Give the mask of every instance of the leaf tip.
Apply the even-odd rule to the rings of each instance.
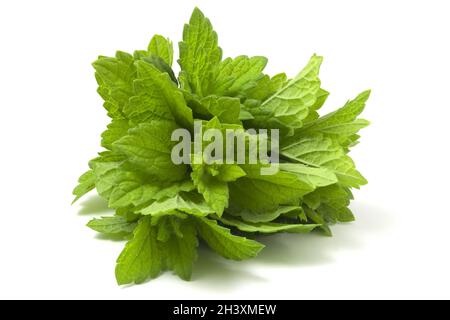
[[[77,195],[71,203],[71,205],[73,205],[81,198],[78,196]]]
[[[367,101],[371,94],[371,89],[369,89],[364,91],[358,95],[357,99],[363,100],[364,102]]]

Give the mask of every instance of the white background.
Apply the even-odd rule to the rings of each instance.
[[[14,1],[0,2],[0,137],[1,141],[0,212],[0,298],[62,298],[223,299],[404,298],[450,298],[450,231],[449,187],[450,61],[450,5],[448,1],[188,1],[47,1]],[[182,27],[197,4],[212,21],[225,56],[262,55],[269,57],[268,73],[284,71],[293,77],[305,64],[312,53],[325,56],[321,74],[324,88],[332,92],[324,111],[339,107],[364,89],[374,89],[363,117],[373,122],[352,154],[370,184],[356,193],[352,208],[358,217],[355,223],[335,226],[333,239],[318,235],[278,235],[264,239],[267,247],[258,258],[245,262],[227,261],[202,248],[191,282],[185,282],[168,273],[144,285],[121,288],[115,285],[114,265],[123,243],[101,239],[84,226],[91,217],[109,213],[102,201],[92,195],[71,207],[71,191],[78,177],[87,167],[87,161],[99,151],[99,137],[107,122],[90,65],[97,55],[113,55],[115,50],[144,49],[154,32],[166,35],[176,42],[181,38]]]

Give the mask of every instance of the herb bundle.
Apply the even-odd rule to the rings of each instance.
[[[332,223],[353,221],[354,217],[348,206],[352,197],[351,190],[367,183],[348,154],[351,147],[358,143],[358,131],[368,125],[368,121],[358,118],[369,96],[369,91],[365,91],[336,111],[323,116],[318,113],[329,93],[322,88],[318,76],[322,58],[314,55],[303,70],[291,80],[283,73],[271,77],[263,72],[267,59],[260,56],[223,59],[216,32],[200,10],[195,9],[189,22],[184,28],[183,39],[179,44],[179,63],[181,70],[177,77],[172,69],[173,59],[173,43],[158,34],[152,38],[147,50],[139,50],[131,54],[118,51],[114,57],[101,56],[93,63],[98,90],[111,121],[101,138],[102,153],[89,162],[90,169],[80,177],[78,186],[74,189],[75,201],[93,189],[115,210],[115,215],[89,221],[88,226],[94,230],[109,235],[122,236],[129,241],[117,260],[116,277],[119,284],[140,283],[157,276],[164,270],[171,270],[184,280],[190,279],[200,239],[224,258],[239,260],[255,257],[264,246],[253,239],[255,234],[268,234],[280,232],[307,233],[318,228],[328,235],[332,235],[329,227]],[[217,162],[173,163],[171,153],[177,142],[170,138],[175,129],[184,128],[192,133],[196,119],[204,129],[279,129],[279,171],[270,175],[261,174],[261,169],[268,163],[244,164]]]

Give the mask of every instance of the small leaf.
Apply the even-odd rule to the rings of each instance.
[[[209,85],[209,81],[211,78],[214,70],[221,61],[222,51],[218,44],[218,38],[210,22],[197,7],[195,8],[190,19],[189,24],[184,25],[183,36],[183,41],[179,43],[180,58],[178,61],[181,67],[180,81],[183,89],[186,89],[202,97],[206,95]]]
[[[167,268],[174,271],[182,280],[190,280],[191,277],[193,264],[197,258],[197,250],[198,242],[195,227],[191,220],[183,220],[179,225],[179,235],[172,233],[168,240],[161,245],[165,258]]]
[[[210,214],[214,213],[214,211],[205,201],[202,197],[197,194],[193,193],[182,193],[184,194],[179,194],[173,197],[154,202],[149,206],[144,208],[139,211],[142,215],[150,215],[155,217],[176,212],[177,211],[183,212],[191,215],[198,216],[206,216]]]
[[[161,58],[170,66],[172,66],[173,60],[173,46],[172,42],[168,39],[160,35],[155,35],[151,40],[148,47],[148,52],[149,52]]]
[[[81,175],[78,181],[80,183],[74,189],[72,194],[76,196],[72,203],[72,204],[79,200],[80,198],[95,188],[95,184],[96,178],[93,170],[90,170]]]
[[[87,225],[91,229],[100,233],[112,235],[117,234],[129,234],[133,232],[137,224],[134,222],[129,222],[124,218],[120,216],[114,216],[112,217],[103,217],[99,219],[94,219],[90,221]]]
[[[157,241],[157,233],[156,228],[151,225],[150,217],[145,217],[140,219],[138,225],[135,229],[133,235],[133,239],[128,242],[117,260],[116,270],[115,272],[117,281],[119,285],[134,283],[138,284],[142,283],[148,279],[158,276],[162,269],[162,255],[161,248]]]
[[[236,227],[240,230],[245,232],[274,233],[280,232],[301,233],[308,233],[321,225],[315,224],[289,224],[266,222],[261,222],[257,223],[247,222],[234,218],[227,217],[223,217],[219,220],[227,225]]]
[[[244,237],[235,236],[231,234],[230,230],[217,224],[217,221],[204,218],[197,218],[196,222],[197,229],[201,237],[206,241],[209,246],[219,254],[226,258],[236,260],[241,260],[255,257],[265,246],[253,240],[250,240]]]

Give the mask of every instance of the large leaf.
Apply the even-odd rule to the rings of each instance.
[[[314,224],[288,224],[268,222],[260,222],[258,223],[246,222],[239,219],[228,217],[223,217],[219,220],[227,225],[235,227],[242,231],[246,232],[255,233],[253,232],[266,233],[288,232],[293,233],[308,233],[321,225]]]
[[[181,278],[185,280],[190,280],[191,277],[193,264],[197,258],[197,250],[198,242],[196,233],[197,233],[194,223],[189,219],[181,220],[177,218],[173,218],[169,222],[163,225],[173,230],[165,231],[171,233],[165,241],[160,243],[164,255],[165,267],[168,269],[172,270]],[[159,228],[161,229],[162,225],[160,224]]]
[[[107,130],[104,131],[101,136],[102,137],[101,146],[109,150],[112,150],[112,144],[127,134],[127,133],[130,128],[130,124],[128,120],[126,119],[113,119],[109,125],[107,126]]]
[[[272,77],[265,75],[256,81],[256,85],[252,87],[246,88],[244,95],[247,99],[261,101],[265,101],[277,92],[283,87],[284,87],[287,81],[287,77],[285,73],[281,73]]]
[[[361,114],[370,95],[370,90],[367,90],[358,95],[355,99],[349,101],[341,108],[318,119],[310,123],[300,130],[298,134],[302,135],[306,133],[317,132],[328,134],[340,139],[343,137],[348,137],[357,133],[361,129],[369,125],[369,121],[362,119],[356,119]]]
[[[132,233],[137,225],[137,223],[128,221],[124,218],[120,216],[114,216],[110,217],[103,217],[99,219],[94,219],[89,222],[87,226],[97,232],[110,235],[115,235],[128,234]]]
[[[294,129],[299,128],[303,125],[303,121],[308,115],[311,109],[316,102],[318,92],[320,88],[320,81],[318,77],[319,70],[322,59],[321,57],[314,55],[310,60],[308,64],[298,75],[265,101],[259,106],[249,109],[255,119],[249,121],[249,124],[257,128],[279,128],[284,135],[293,135]]]
[[[159,275],[162,269],[162,252],[157,240],[157,232],[156,227],[152,226],[150,216],[140,219],[138,226],[135,229],[133,235],[133,239],[128,242],[117,260],[116,270],[115,272],[117,281],[119,285],[134,283],[138,284],[143,282],[149,278],[153,278]]]
[[[235,204],[242,208],[255,212],[262,212],[275,210],[280,204],[298,204],[298,200],[305,195],[313,191],[316,187],[328,185],[336,182],[336,178],[330,171],[322,169],[311,168],[298,164],[280,164],[280,171],[272,175],[261,175],[261,166],[253,165],[246,165],[242,166],[248,175],[234,182],[230,183],[230,202]]]
[[[190,191],[194,188],[193,183],[189,180],[185,180],[177,182],[158,182],[139,173],[130,169],[118,168],[118,169],[110,171],[104,176],[100,178],[109,181],[111,185],[108,205],[112,208],[141,207],[149,204],[154,200],[159,200],[168,197],[172,197],[183,191]]]
[[[160,35],[155,35],[151,40],[148,46],[148,52],[157,56],[164,60],[169,66],[172,66],[173,60],[173,46],[172,42],[168,39]]]
[[[206,216],[210,214],[214,213],[214,211],[205,201],[202,197],[195,193],[183,193],[175,196],[157,201],[139,211],[143,215],[150,215],[156,217],[163,215],[170,214],[177,211],[187,213],[191,215],[198,216]]]
[[[351,191],[347,188],[335,184],[335,185],[320,188],[305,197],[304,201],[310,208],[314,210],[328,223],[343,222],[349,222],[354,220],[354,216],[349,208],[350,201],[353,197]]]
[[[73,201],[74,204],[77,201],[83,196],[95,188],[95,184],[96,178],[95,174],[93,170],[89,170],[79,177],[78,181],[78,185],[74,188],[73,193],[74,196],[75,194],[75,198]]]
[[[233,216],[240,217],[241,220],[253,223],[270,222],[275,220],[280,217],[285,216],[289,216],[302,217],[304,216],[302,207],[298,206],[280,206],[273,210],[256,212],[248,210],[244,210],[241,208],[230,208],[226,211]]]
[[[104,107],[108,110],[108,114],[113,118],[123,118],[123,107],[128,104],[129,98],[134,95],[133,79],[134,81],[137,74],[133,56],[124,52],[118,51],[115,57],[108,57],[100,56],[93,64],[96,71],[96,78],[99,85],[98,92],[105,101]]]
[[[192,165],[193,170],[191,176],[195,186],[197,187],[198,192],[202,194],[207,204],[213,209],[216,214],[221,215],[226,207],[228,207],[229,192],[227,183],[220,179],[211,175],[208,171],[206,165]]]
[[[156,178],[161,181],[179,181],[185,178],[187,171],[187,166],[183,164],[175,165],[171,159],[171,152],[174,142],[170,140],[172,132],[177,128],[174,123],[167,121],[151,121],[153,122],[141,124],[135,128],[129,130],[128,134],[113,144],[113,150],[126,156],[129,162],[139,168],[144,172]]]
[[[256,256],[265,246],[253,240],[237,236],[231,234],[230,230],[217,224],[217,221],[206,218],[197,218],[196,223],[197,229],[200,235],[214,251],[226,258],[236,260],[241,260],[251,258]]]
[[[183,33],[183,41],[179,43],[180,57],[178,61],[181,67],[180,81],[183,88],[192,92],[200,96],[205,96],[208,88],[210,79],[212,79],[214,70],[221,60],[222,55],[222,51],[218,45],[218,40],[217,35],[209,21],[198,8],[195,8],[188,24],[185,25]]]
[[[241,104],[239,98],[223,97],[213,96],[209,96],[204,98],[199,101],[200,105],[213,117],[217,117],[220,121],[220,122],[232,124],[240,124],[240,112]]]
[[[324,168],[330,170],[335,173],[340,183],[346,186],[358,187],[367,183],[365,179],[356,169],[354,163],[350,157],[346,155],[345,151],[337,142],[323,134],[314,134],[312,135],[306,135],[301,138],[295,136],[285,140],[281,148],[281,155],[285,156],[292,160],[300,162],[306,165],[318,168]]]
[[[264,57],[254,57],[240,56],[234,59],[228,58],[220,63],[216,77],[212,82],[210,92],[217,95],[228,96],[235,96],[244,91],[255,86],[256,86],[256,81],[263,76],[262,72],[267,63],[267,59]]]
[[[136,95],[130,98],[130,103],[124,108],[124,112],[128,118],[132,120],[136,123],[149,122],[152,120],[163,120],[174,121],[179,125],[186,128],[192,127],[193,121],[192,112],[187,106],[182,93],[176,86],[167,73],[162,72],[151,64],[143,61],[136,62],[138,74],[138,80],[134,81],[134,87]]]

